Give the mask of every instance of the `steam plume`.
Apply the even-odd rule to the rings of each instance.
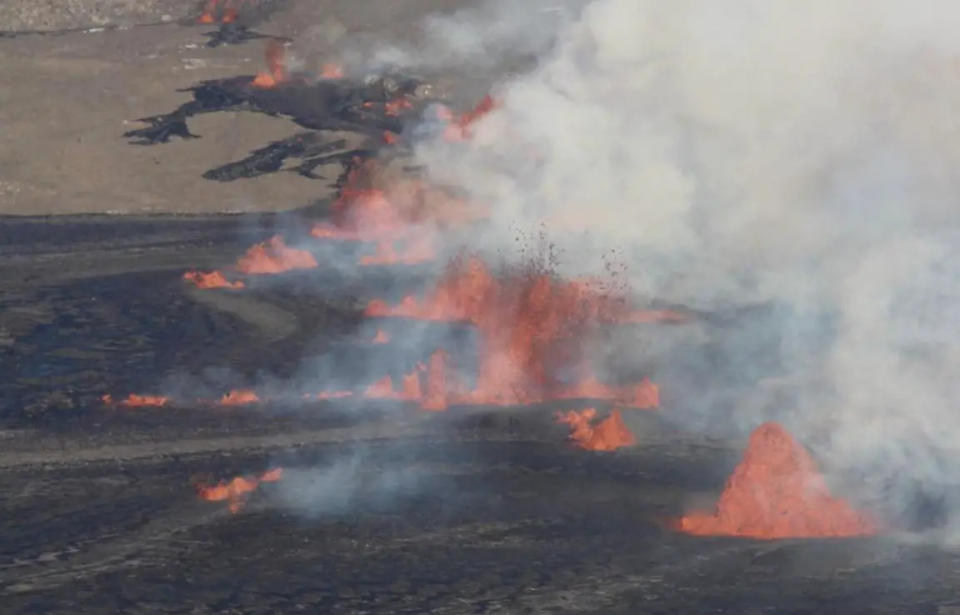
[[[691,374],[689,390],[680,391],[692,423],[710,429],[753,427],[769,417],[784,421],[801,440],[818,443],[826,468],[861,473],[864,495],[894,515],[909,515],[916,489],[936,492],[947,512],[957,506],[945,485],[960,482],[960,471],[947,462],[960,439],[959,264],[960,127],[954,106],[960,91],[960,5],[934,0],[921,6],[901,0],[879,0],[868,5],[850,2],[771,3],[758,0],[707,1],[595,0],[572,23],[563,23],[535,70],[500,82],[494,94],[501,104],[478,123],[468,143],[425,142],[416,151],[433,181],[459,186],[492,209],[489,226],[471,248],[511,254],[516,233],[544,224],[562,253],[561,271],[572,276],[601,265],[604,253],[616,248],[629,267],[631,288],[638,294],[713,312],[764,304],[772,315],[778,369],[751,351],[751,323],[723,347],[731,371],[751,375],[751,383],[721,410],[702,379]],[[690,370],[707,368],[692,360]]]

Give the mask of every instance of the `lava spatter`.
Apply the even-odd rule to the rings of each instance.
[[[280,235],[271,237],[267,242],[255,244],[239,259],[235,267],[239,272],[247,274],[276,274],[292,270],[316,268],[318,264],[314,256],[308,251],[288,247]]]
[[[597,451],[610,451],[635,444],[635,438],[624,422],[620,410],[614,410],[607,418],[597,421],[596,417],[597,413],[594,407],[579,411],[570,411],[558,414],[556,421],[571,426],[570,440],[577,446],[586,450]]]

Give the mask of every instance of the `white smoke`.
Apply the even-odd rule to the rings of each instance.
[[[960,441],[960,267],[957,263],[960,214],[960,125],[955,106],[960,93],[960,4],[934,0],[918,5],[905,0],[776,2],[757,0],[594,0],[574,23],[563,25],[554,45],[531,72],[502,81],[493,92],[501,106],[477,124],[469,143],[426,142],[416,152],[433,181],[462,187],[493,210],[491,222],[474,247],[510,251],[516,232],[545,224],[564,255],[561,271],[574,276],[602,266],[602,254],[615,247],[627,255],[632,289],[641,295],[710,311],[754,304],[784,306],[776,323],[786,373],[757,382],[738,402],[736,413],[713,416],[710,404],[700,404],[702,424],[716,428],[731,420],[746,429],[769,417],[781,418],[802,440],[826,442],[822,457],[830,468],[863,471],[872,498],[901,498],[892,508],[910,506],[904,484],[960,483],[960,476],[943,463]],[[734,369],[763,375],[765,366],[739,351]],[[689,390],[687,396],[709,398],[709,391]]]

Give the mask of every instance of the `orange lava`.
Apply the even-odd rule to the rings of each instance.
[[[229,281],[222,272],[216,270],[207,273],[199,271],[188,271],[183,274],[183,280],[191,283],[200,289],[212,289],[219,288],[240,289],[246,287],[243,281]]]
[[[385,103],[385,114],[391,116],[400,116],[403,112],[413,108],[413,104],[405,97],[402,96]]]
[[[345,74],[343,69],[340,65],[333,63],[324,63],[321,68],[320,77],[324,79],[342,79]]]
[[[697,535],[727,535],[766,539],[810,537],[843,537],[875,534],[879,529],[878,524],[867,516],[854,510],[846,501],[832,496],[809,453],[779,424],[770,422],[760,426],[752,433],[742,460],[729,479],[713,513],[695,513],[683,517],[676,522],[676,530]]]
[[[238,16],[237,9],[232,6],[230,0],[208,0],[205,4],[202,14],[197,19],[197,24],[212,24],[218,21],[225,24],[235,22]],[[217,18],[218,12],[220,13],[220,19]],[[222,11],[218,11],[218,7],[222,8]]]
[[[285,62],[286,51],[283,43],[272,38],[267,44],[266,49],[266,63],[268,68],[268,72],[259,72],[255,77],[251,83],[255,87],[268,89],[276,86],[288,80],[289,76],[286,69]]]
[[[245,389],[235,389],[222,396],[218,403],[225,406],[229,406],[248,405],[262,401],[254,391]]]
[[[170,401],[168,397],[156,395],[146,395],[130,394],[124,399],[116,402],[116,405],[127,407],[162,407],[167,405]],[[111,395],[107,394],[100,397],[105,404],[111,405],[115,403]]]
[[[318,264],[315,258],[310,252],[288,247],[281,236],[277,235],[266,242],[257,244],[251,247],[244,256],[239,259],[235,267],[238,271],[248,274],[275,274],[297,269],[317,268]]]
[[[391,338],[389,334],[382,329],[378,329],[371,343],[376,344],[385,344],[389,343]]]
[[[236,477],[227,482],[222,481],[215,486],[206,486],[200,485],[196,487],[198,496],[202,499],[209,501],[228,501],[230,512],[235,514],[241,510],[248,494],[257,489],[262,482],[277,482],[283,478],[283,468],[276,468],[265,472],[259,476],[251,477]]]
[[[312,237],[356,241],[403,241],[416,245],[433,240],[429,235],[434,228],[449,228],[462,226],[485,216],[485,212],[419,180],[406,177],[388,177],[374,161],[357,162],[351,169],[337,199],[331,206],[330,221],[316,224],[311,231]]]
[[[364,396],[371,399],[388,399],[406,401],[420,401],[422,397],[422,393],[420,381],[420,374],[422,367],[418,365],[411,373],[404,375],[402,382],[402,388],[398,391],[394,390],[392,378],[389,375],[384,377],[372,384],[364,391]]]
[[[370,301],[365,312],[368,317],[396,317],[445,322],[461,321],[476,325],[480,334],[480,363],[476,388],[469,392],[455,392],[454,397],[462,403],[507,405],[532,403],[554,399],[590,398],[608,400],[639,408],[653,408],[659,406],[659,390],[647,379],[638,385],[623,387],[606,387],[590,377],[573,386],[556,381],[550,373],[549,365],[563,359],[569,368],[579,365],[578,347],[596,325],[606,323],[632,322],[640,312],[629,307],[622,297],[602,292],[598,286],[586,281],[561,281],[545,273],[519,272],[496,279],[479,259],[471,258],[454,262],[432,292],[422,301],[409,295],[394,307],[381,300]],[[569,355],[563,358],[557,349],[565,341]],[[654,320],[661,314],[653,313],[649,319]]]
[[[427,377],[426,393],[421,401],[421,409],[429,411],[445,411],[448,406],[449,385],[447,375],[447,366],[448,354],[442,350],[437,350],[431,356],[426,367]]]
[[[215,12],[217,7],[218,0],[209,0],[205,5],[203,12],[197,19],[197,23],[202,24],[211,24],[216,22]]]
[[[571,429],[570,439],[579,447],[587,450],[598,451],[611,451],[622,447],[634,445],[636,441],[633,435],[624,423],[619,410],[614,410],[607,418],[597,422],[595,408],[590,408],[580,411],[572,411],[557,414],[557,422],[570,425]]]
[[[461,115],[459,118],[454,119],[451,113],[447,110],[441,112],[441,118],[449,122],[443,133],[444,138],[450,141],[463,141],[468,139],[472,136],[471,125],[492,111],[497,105],[493,98],[488,94],[478,103],[474,109]]]

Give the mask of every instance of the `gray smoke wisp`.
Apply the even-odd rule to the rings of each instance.
[[[432,182],[459,187],[491,208],[491,221],[470,247],[510,255],[516,232],[544,225],[562,252],[561,274],[581,275],[601,266],[605,252],[621,250],[635,294],[710,312],[760,305],[772,306],[781,370],[775,374],[749,353],[749,325],[740,340],[730,342],[732,370],[758,375],[756,381],[737,399],[733,413],[715,412],[708,389],[678,391],[705,429],[750,428],[769,418],[781,419],[802,441],[813,444],[827,469],[840,476],[858,474],[863,498],[896,515],[911,507],[916,488],[938,490],[945,510],[958,510],[960,467],[948,462],[960,439],[960,266],[957,259],[960,234],[960,138],[955,103],[960,92],[960,5],[943,1],[812,2],[595,0],[559,31],[533,70],[498,82],[493,94],[501,106],[478,123],[469,143],[423,142],[416,151]],[[478,53],[462,24],[448,31],[465,42],[464,53]]]
[[[378,467],[361,452],[352,457],[339,459],[325,466],[284,470],[284,480],[278,484],[277,496],[281,505],[307,517],[345,514],[360,507],[390,509],[407,497],[413,497],[426,488],[424,482],[428,477],[421,471],[403,466],[396,468]]]

